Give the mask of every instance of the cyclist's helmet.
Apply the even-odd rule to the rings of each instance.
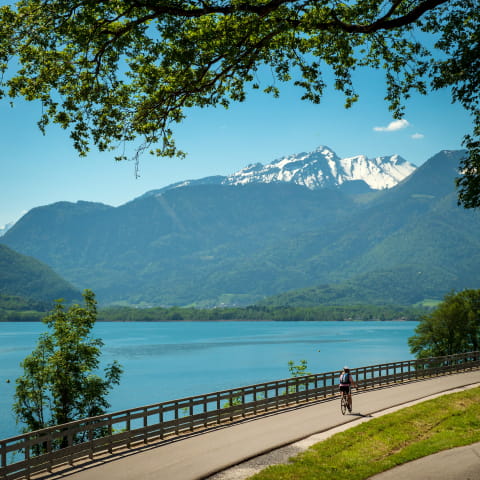
[[[348,366],[344,366],[343,369],[343,370],[348,371],[349,369],[349,367]]]

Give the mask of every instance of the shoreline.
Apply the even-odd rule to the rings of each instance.
[[[400,318],[402,319],[392,319],[388,320],[372,319],[356,320],[352,319],[338,320],[293,320],[263,319],[197,319],[199,320],[191,319],[167,320],[169,319],[153,320],[107,320],[97,319],[95,323],[196,323],[203,322],[207,323],[222,322],[272,322],[283,323],[287,322],[291,323],[304,322],[312,323],[321,322],[332,322],[339,323],[350,322],[354,323],[371,322],[387,323],[394,322],[417,322],[420,320]],[[42,319],[37,320],[0,320],[0,324],[19,323],[41,323]]]

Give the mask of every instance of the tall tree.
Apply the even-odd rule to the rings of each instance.
[[[458,293],[451,293],[445,296],[444,301],[430,314],[423,317],[415,330],[415,335],[410,338],[408,342],[412,353],[416,354],[417,358],[425,358],[435,356],[441,356],[480,350],[480,290],[466,290]]]
[[[464,140],[470,154],[464,160],[458,181],[460,202],[466,207],[480,206],[480,110],[478,86],[480,29],[478,0],[357,0],[342,2],[331,0],[20,0],[13,6],[2,6],[0,15],[0,95],[42,101],[43,111],[39,124],[42,130],[52,121],[69,130],[75,146],[84,156],[92,143],[102,150],[114,148],[120,143],[142,138],[136,155],[146,150],[158,155],[183,155],[174,144],[172,126],[183,119],[189,107],[228,106],[231,101],[245,101],[247,88],[258,88],[277,96],[280,82],[292,82],[304,90],[303,99],[319,103],[326,87],[324,72],[331,69],[335,77],[333,86],[345,94],[347,108],[359,98],[352,82],[352,72],[359,67],[383,69],[386,80],[386,100],[396,119],[402,116],[402,103],[414,90],[425,94],[432,89],[452,87],[452,98],[472,114],[475,129]],[[257,73],[264,65],[271,71],[271,79],[265,85],[257,80]],[[438,56],[425,48],[428,43],[434,43]],[[416,37],[427,38],[424,45]]]
[[[34,351],[23,360],[22,365],[24,372],[16,381],[15,402],[13,408],[18,422],[24,425],[25,430],[35,430],[54,425],[66,423],[74,420],[103,414],[109,406],[106,396],[113,385],[119,384],[122,369],[116,361],[105,368],[103,380],[97,373],[103,341],[90,335],[96,319],[97,311],[93,292],[86,290],[83,294],[85,306],[74,305],[66,311],[59,300],[51,314],[43,319],[49,331],[41,335]]]

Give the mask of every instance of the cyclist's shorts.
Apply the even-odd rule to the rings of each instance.
[[[350,388],[352,388],[348,385],[346,386],[341,386],[339,387],[341,392],[342,392],[349,394],[350,392]]]

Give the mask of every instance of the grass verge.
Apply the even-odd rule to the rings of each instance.
[[[269,467],[250,478],[252,480],[334,480],[361,480],[404,463],[447,449],[470,444],[480,441],[480,387],[462,392],[442,396],[370,421],[336,435],[311,447],[304,452],[292,458],[288,464]]]

